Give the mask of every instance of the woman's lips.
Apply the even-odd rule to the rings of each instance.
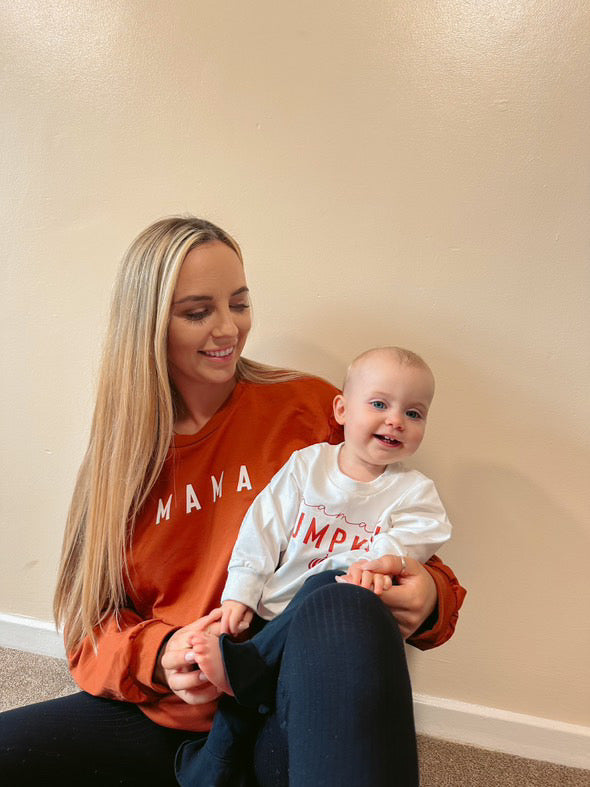
[[[232,355],[235,349],[235,346],[230,347],[218,350],[212,350],[198,351],[202,354],[209,358],[222,360],[226,359]]]

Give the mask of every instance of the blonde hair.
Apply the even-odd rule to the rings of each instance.
[[[68,652],[88,636],[96,643],[94,630],[113,614],[118,615],[125,602],[126,555],[137,514],[159,475],[171,445],[174,423],[184,405],[170,383],[167,367],[167,335],[170,309],[179,271],[188,253],[197,246],[219,241],[233,249],[242,261],[241,249],[232,237],[214,224],[191,216],[177,216],[156,221],[135,239],[124,256],[117,276],[100,371],[96,402],[88,447],[78,474],[67,520],[54,604],[54,613],[57,623],[64,626],[66,647]],[[271,383],[301,377],[301,373],[278,369],[242,358],[238,360],[236,379],[259,383]]]
[[[389,354],[394,356],[399,364],[416,368],[422,368],[430,374],[434,384],[434,376],[431,369],[421,356],[410,350],[397,346],[383,346],[368,349],[353,359],[346,371],[342,389],[343,393],[349,383],[351,376],[355,369],[364,361],[374,355],[378,355]]]

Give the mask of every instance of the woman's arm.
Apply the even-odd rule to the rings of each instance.
[[[96,645],[87,637],[69,655],[70,670],[77,684],[90,694],[138,703],[154,701],[171,690],[154,680],[154,672],[160,647],[174,632],[176,628],[158,619],[144,620],[131,608],[123,608],[118,615],[110,615],[104,623],[95,629]]]
[[[153,702],[163,695],[173,693],[189,704],[200,704],[209,702],[219,696],[219,691],[207,681],[203,680],[200,672],[195,670],[190,638],[198,630],[197,621],[181,628],[177,628],[157,620],[142,621],[134,610],[126,608],[119,612],[118,621],[112,616],[96,632],[96,650],[88,638],[69,656],[70,670],[79,687],[91,694],[136,703]]]

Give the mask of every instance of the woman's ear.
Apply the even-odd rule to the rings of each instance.
[[[334,417],[338,424],[344,425],[345,421],[345,417],[346,405],[344,396],[342,394],[338,394],[334,399],[333,404]]]

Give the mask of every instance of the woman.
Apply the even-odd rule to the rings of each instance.
[[[0,715],[0,772],[31,783],[52,778],[66,784],[175,784],[173,761],[181,742],[205,738],[219,695],[189,660],[191,624],[218,604],[229,558],[243,515],[256,495],[294,450],[314,442],[341,440],[341,433],[330,412],[336,389],[322,380],[262,366],[241,357],[250,326],[250,305],[240,249],[222,229],[196,218],[175,217],[157,222],[140,234],[126,253],[117,280],[88,449],[80,470],[68,518],[55,602],[56,619],[63,624],[71,671],[83,693]],[[260,785],[301,784],[395,784],[418,784],[410,689],[401,636],[423,649],[439,645],[451,636],[464,593],[451,571],[435,558],[426,567],[409,560],[389,609],[362,588],[329,584],[311,595],[289,637],[279,679],[276,708],[266,715],[255,743],[254,769]],[[400,572],[399,559],[384,558],[392,574]]]

